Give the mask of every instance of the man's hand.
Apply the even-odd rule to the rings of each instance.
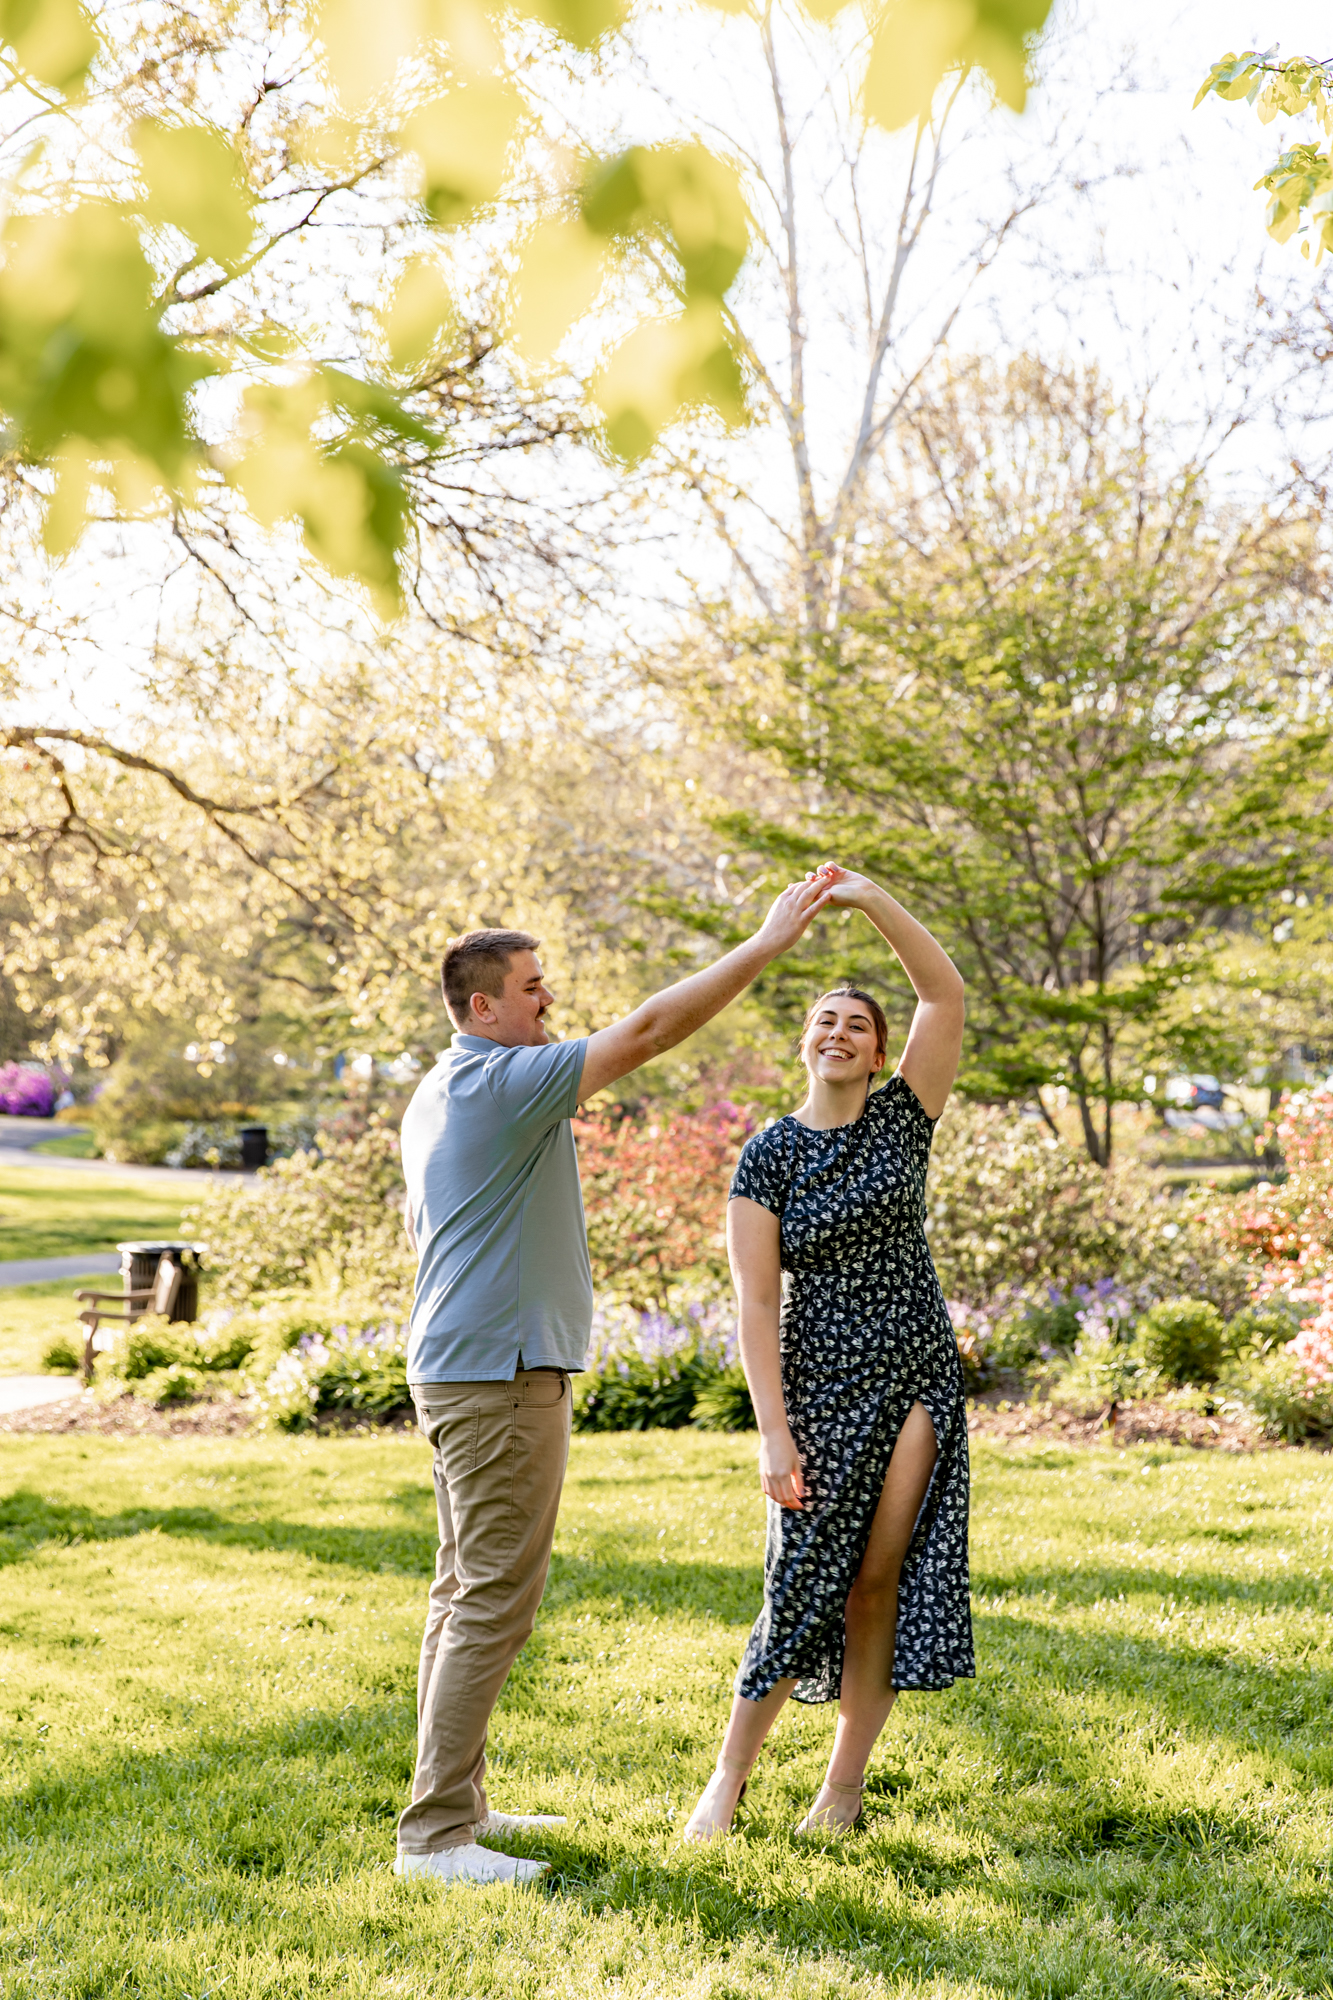
[[[790,884],[775,899],[753,940],[754,944],[766,946],[772,956],[778,956],[798,941],[819,909],[835,896],[837,884],[826,878],[827,869],[810,873],[803,882]]]
[[[629,1016],[589,1038],[579,1090],[580,1102],[688,1037],[735,999],[767,964],[794,945],[829,898],[830,885],[814,875],[803,882],[790,884],[775,900],[758,932],[715,964],[646,1001]]]

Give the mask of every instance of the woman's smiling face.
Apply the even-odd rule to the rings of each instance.
[[[863,1001],[853,995],[834,993],[819,1000],[802,1039],[801,1055],[812,1081],[844,1083],[867,1080],[881,1069],[886,1056],[878,1047],[876,1022]]]

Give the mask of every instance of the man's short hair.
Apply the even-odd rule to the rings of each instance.
[[[470,1014],[472,993],[479,992],[497,999],[501,994],[513,954],[526,950],[537,950],[540,940],[525,932],[508,929],[481,929],[465,933],[449,942],[442,963],[441,984],[446,1007],[456,1026],[461,1026]]]

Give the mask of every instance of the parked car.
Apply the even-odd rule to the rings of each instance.
[[[1227,1102],[1227,1088],[1216,1077],[1205,1074],[1177,1075],[1167,1080],[1164,1092],[1168,1105],[1164,1115],[1166,1123],[1174,1129],[1184,1131],[1194,1128],[1216,1131],[1234,1130],[1246,1123],[1246,1113],[1239,1104]]]

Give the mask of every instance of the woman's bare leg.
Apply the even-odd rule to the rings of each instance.
[[[896,1698],[891,1682],[901,1569],[937,1457],[937,1440],[928,1411],[917,1401],[907,1415],[892,1453],[864,1557],[845,1606],[846,1641],[837,1727],[826,1778],[807,1820],[834,1829],[852,1824],[860,1809],[860,1791],[870,1753]]]
[[[716,1768],[681,1836],[684,1840],[705,1841],[729,1829],[744,1784],[767,1735],[796,1683],[794,1677],[780,1681],[766,1696],[755,1702],[736,1695]]]

